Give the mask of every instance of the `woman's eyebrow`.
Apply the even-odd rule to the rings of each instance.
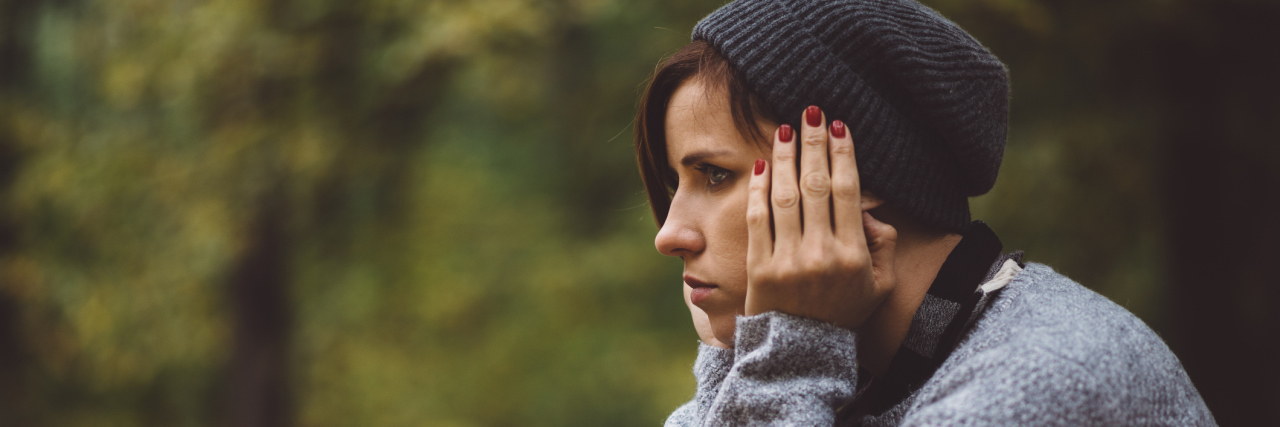
[[[729,150],[706,150],[704,151],[695,151],[684,156],[681,160],[681,164],[686,167],[708,158],[714,157],[731,155],[733,152]]]

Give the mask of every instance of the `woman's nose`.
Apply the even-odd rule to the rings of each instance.
[[[669,215],[655,239],[655,246],[661,254],[669,256],[683,257],[701,252],[705,247],[705,240],[700,232],[684,220],[673,215]]]

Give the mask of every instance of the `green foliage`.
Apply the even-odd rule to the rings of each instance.
[[[679,294],[679,265],[651,250],[653,228],[632,165],[628,124],[639,84],[659,56],[680,46],[686,33],[652,27],[688,28],[704,7],[626,6],[609,1],[251,2],[234,0],[187,3],[141,1],[44,2],[33,8],[25,88],[7,91],[3,128],[22,157],[3,209],[19,226],[19,249],[3,257],[4,288],[21,306],[22,340],[30,353],[28,418],[44,425],[205,425],[215,421],[232,337],[225,281],[251,241],[264,199],[283,201],[295,328],[290,364],[297,419],[302,425],[538,425],[653,424],[687,396],[693,383],[687,372],[695,346]]]
[[[292,332],[288,359],[296,423],[315,426],[654,425],[694,391],[690,370],[696,339],[679,295],[679,263],[652,250],[653,224],[633,162],[629,125],[642,82],[659,58],[686,43],[692,24],[721,1],[622,2],[613,0],[246,1],[83,0],[27,2],[2,42],[25,53],[0,97],[0,142],[18,165],[3,191],[0,217],[16,226],[15,247],[0,253],[0,292],[15,300],[24,350],[22,418],[39,425],[208,425],[220,422],[236,312],[226,293],[229,277],[257,237],[254,225],[269,202],[278,204],[286,238]],[[970,30],[1010,64],[1014,81],[1014,123],[1003,173],[994,193],[974,201],[975,216],[989,221],[1011,249],[1026,249],[1031,260],[1047,261],[1158,323],[1161,222],[1153,196],[1152,121],[1144,104],[1100,104],[1088,94],[1108,59],[1104,37],[1064,25],[1068,13],[1031,0],[943,1],[929,2]]]

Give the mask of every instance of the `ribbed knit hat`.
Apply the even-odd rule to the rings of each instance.
[[[734,66],[749,88],[773,111],[798,123],[803,109],[812,104],[821,107],[829,120],[839,119],[846,123],[855,142],[861,185],[925,224],[955,232],[962,231],[969,222],[968,197],[984,194],[994,185],[1003,153],[1007,131],[1009,92],[1005,66],[970,35],[935,11],[912,0],[737,0],[718,9],[695,25],[693,40],[706,40]]]

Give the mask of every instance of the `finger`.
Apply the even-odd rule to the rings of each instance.
[[[830,235],[831,228],[830,220],[831,175],[828,166],[828,135],[822,110],[816,106],[809,106],[803,114],[800,144],[800,190],[803,212],[803,229],[805,240],[817,242],[822,238]]]
[[[842,121],[832,121],[830,147],[833,215],[836,239],[856,247],[864,245],[865,239],[862,220],[863,216],[860,180],[858,173],[853,140],[846,126]]]
[[[895,273],[894,262],[898,235],[896,229],[892,226],[876,219],[868,211],[861,211],[862,222],[865,228],[865,233],[868,244],[873,272],[876,281],[876,285],[881,287],[892,286],[895,279]]]
[[[768,164],[764,159],[757,159],[749,184],[749,193],[746,217],[748,228],[748,251],[747,258],[748,266],[766,264],[772,255],[773,247],[773,239],[770,228],[769,200],[770,180]]]
[[[796,148],[794,131],[788,124],[784,124],[775,132],[771,178],[771,203],[775,238],[774,251],[792,251],[798,246],[801,236],[801,222],[795,162]]]

